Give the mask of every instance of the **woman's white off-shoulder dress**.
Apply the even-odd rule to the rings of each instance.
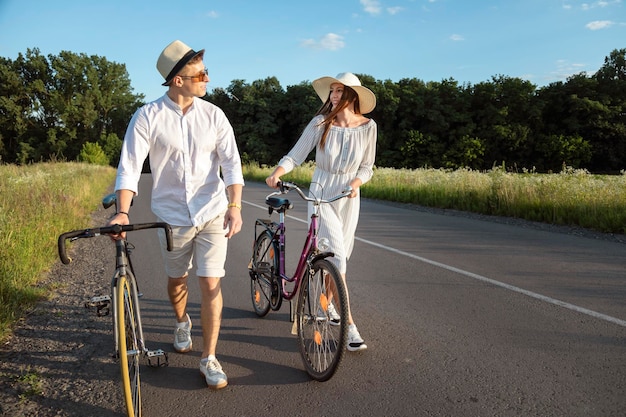
[[[371,179],[375,160],[377,133],[377,126],[374,120],[353,128],[331,126],[324,149],[320,149],[319,145],[324,127],[319,125],[324,116],[318,115],[308,124],[295,146],[278,162],[287,173],[302,163],[314,148],[316,149],[315,166],[310,189],[310,194],[323,198],[329,198],[339,194],[347,187],[354,178],[360,178],[363,184]],[[360,210],[360,195],[354,198],[343,198],[331,204],[322,204],[320,211],[320,223],[319,236],[330,240],[330,251],[335,253],[334,261],[341,273],[346,273],[346,264],[352,252]],[[309,204],[309,219],[312,211],[312,205]]]

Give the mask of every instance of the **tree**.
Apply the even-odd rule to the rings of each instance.
[[[78,158],[79,161],[88,163],[92,164],[103,165],[109,165],[109,160],[108,158],[98,143],[88,142],[84,143]]]
[[[626,49],[612,50],[609,56],[605,58],[604,64],[593,77],[598,82],[598,100],[608,107],[608,111],[603,121],[596,126],[600,131],[597,140],[602,143],[595,145],[606,151],[594,157],[595,163],[599,165],[605,159],[607,164],[605,169],[612,171],[623,169],[626,158]]]
[[[86,142],[98,143],[108,151],[118,153],[107,155],[108,160],[117,160],[121,141],[128,121],[138,106],[142,104],[143,95],[133,95],[125,65],[107,61],[105,58],[63,51],[58,56],[50,55],[46,58],[40,54],[38,49],[28,49],[25,55],[19,54],[15,62],[3,58],[0,62],[0,135],[2,139],[0,154],[4,162],[24,163],[49,159],[51,157],[75,160]]]
[[[540,114],[536,105],[536,88],[531,82],[520,79],[502,76],[492,77],[492,82],[483,82],[474,86],[471,106],[473,119],[476,126],[474,137],[479,138],[485,147],[485,154],[484,159],[487,164],[497,164],[504,162],[511,166],[525,167],[531,164],[532,144],[535,129],[540,123]]]
[[[563,164],[596,172],[617,172],[625,167],[626,153],[626,49],[613,50],[593,76],[581,73],[539,89],[529,81],[500,75],[476,85],[460,85],[452,78],[436,82],[426,82],[413,78],[379,81],[366,74],[357,74],[363,85],[371,89],[377,97],[377,105],[370,115],[378,125],[376,165],[390,167],[430,167],[488,169],[494,164],[533,169],[539,172],[560,169]],[[12,61],[0,57],[0,161],[24,163],[55,158],[76,159],[97,144],[112,164],[116,164],[128,121],[144,97],[133,93],[125,66],[99,57],[62,51],[58,56],[43,57],[36,48]],[[216,89],[204,97],[224,110],[233,126],[244,161],[273,165],[292,147],[321,104],[309,81],[283,88],[274,76],[249,83],[237,78],[225,89]]]
[[[227,90],[230,96],[238,98],[225,103],[228,110],[224,110],[233,126],[238,139],[240,152],[244,161],[255,161],[265,163],[270,162],[272,154],[271,144],[277,140],[281,120],[280,113],[283,108],[284,91],[275,77],[270,77],[263,80],[258,80],[249,85],[242,80],[234,80]],[[225,102],[225,95],[223,90],[219,90],[215,93],[207,95],[206,100],[213,102],[220,101]]]
[[[397,115],[400,103],[397,85],[390,80],[377,81],[372,85],[367,85],[374,93],[378,104],[369,117],[373,118],[377,122],[378,130],[376,165],[387,167],[400,166],[399,158],[401,154],[398,148],[400,142],[394,140],[397,125],[398,125]]]

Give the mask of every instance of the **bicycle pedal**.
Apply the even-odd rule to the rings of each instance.
[[[256,271],[258,274],[262,274],[267,275],[271,274],[272,270],[271,264],[268,262],[259,262],[257,265]]]
[[[146,354],[148,361],[148,366],[157,368],[160,367],[165,367],[169,365],[167,353],[161,349],[158,349],[153,351],[148,350]]]
[[[84,303],[85,308],[95,308],[97,316],[101,317],[102,316],[107,316],[110,312],[110,306],[111,300],[110,296],[106,295],[104,296],[97,296],[93,297],[88,301]]]
[[[89,301],[85,302],[85,306],[88,308],[89,307],[93,307],[99,304],[100,303],[110,303],[111,299],[109,295],[106,295],[102,296],[96,296],[92,297]]]

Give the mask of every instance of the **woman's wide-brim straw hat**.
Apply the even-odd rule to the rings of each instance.
[[[175,40],[164,49],[158,59],[157,64],[157,68],[161,75],[164,77],[165,81],[162,85],[164,86],[168,85],[171,81],[183,68],[188,62],[196,56],[204,53],[205,50],[195,51],[184,43],[179,40]]]
[[[367,88],[362,86],[360,80],[352,72],[339,73],[335,78],[327,76],[316,79],[312,83],[313,88],[323,103],[325,103],[329,97],[331,83],[339,83],[348,86],[355,90],[359,98],[360,113],[365,114],[370,113],[376,107],[376,98],[373,92]]]

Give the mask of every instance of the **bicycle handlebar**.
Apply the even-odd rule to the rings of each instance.
[[[340,199],[346,197],[351,194],[352,190],[352,186],[349,186],[345,189],[338,195],[328,199],[319,199],[307,196],[295,183],[283,181],[281,181],[277,184],[280,190],[281,191],[270,194],[271,195],[278,195],[286,193],[291,190],[295,190],[303,200],[314,203],[318,205],[322,203],[330,203]]]
[[[171,227],[168,223],[158,222],[151,223],[146,223],[122,225],[117,224],[109,226],[71,231],[61,234],[58,239],[58,250],[59,256],[63,264],[67,264],[71,263],[71,258],[67,256],[65,243],[66,239],[90,238],[102,235],[113,234],[118,234],[125,232],[156,228],[160,228],[164,229],[166,237],[168,251],[172,251],[172,232]]]

